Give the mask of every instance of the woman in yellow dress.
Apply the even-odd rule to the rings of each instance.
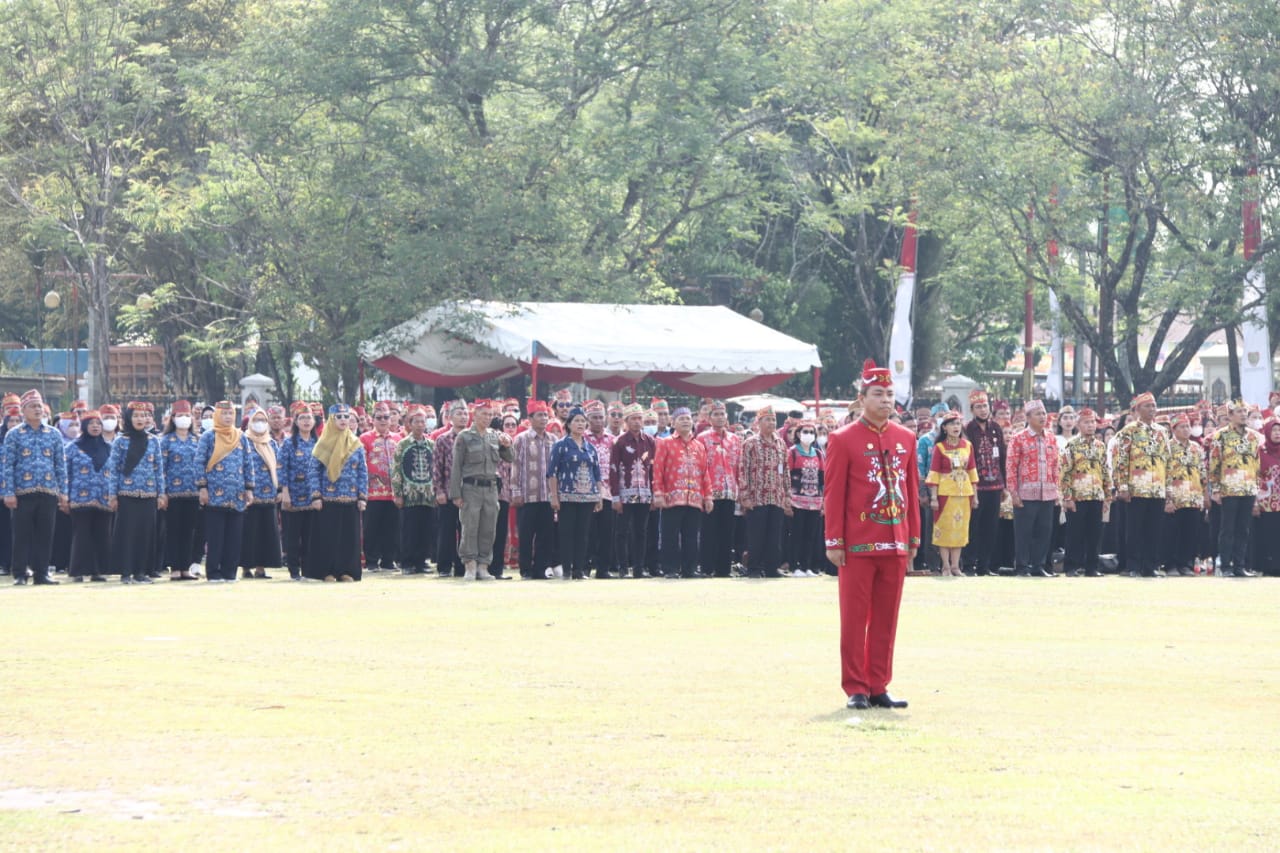
[[[962,415],[955,411],[950,411],[941,417],[939,429],[939,438],[934,447],[930,471],[926,479],[930,492],[930,503],[934,516],[933,542],[940,550],[943,576],[964,576],[961,567],[962,548],[968,543],[970,511],[977,506],[976,485],[978,478],[972,445],[963,435]]]

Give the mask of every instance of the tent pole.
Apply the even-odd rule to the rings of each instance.
[[[821,367],[813,367],[813,374],[815,409],[815,421],[821,421],[822,410],[820,401]]]
[[[539,363],[538,348],[536,340],[532,347],[531,372],[531,388],[530,395],[526,404],[526,414],[528,411],[529,405],[535,400],[539,399],[537,386],[538,382],[538,367]]]
[[[637,385],[636,381],[630,384],[631,398],[631,402],[632,404],[636,403],[637,399],[636,389]]]
[[[365,395],[365,365],[363,359],[360,359],[358,363],[358,382],[359,386],[358,401],[358,405],[364,407],[366,402]]]

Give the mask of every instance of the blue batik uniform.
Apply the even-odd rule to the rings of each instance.
[[[567,436],[553,444],[549,458],[547,476],[556,478],[559,500],[563,502],[587,502],[592,503],[602,500],[601,483],[601,474],[596,447],[584,439],[581,448],[571,437]]]
[[[244,511],[247,502],[240,494],[253,490],[256,453],[243,435],[238,446],[210,469],[206,470],[214,448],[215,433],[210,431],[201,435],[197,458],[198,477],[197,488],[206,488],[208,492],[208,507]]]
[[[251,447],[250,452],[254,455],[253,476],[253,495],[251,503],[274,503],[277,495],[278,485],[272,483],[272,475],[270,470],[258,454],[256,449]],[[271,453],[278,459],[279,455],[279,444],[273,439],[268,440]],[[277,460],[277,480],[279,480],[279,464]]]
[[[199,438],[190,432],[185,440],[181,439],[175,431],[161,437],[160,442],[164,460],[165,482],[165,494],[171,498],[194,498],[198,496],[198,483],[202,469],[198,461],[199,451]]]
[[[2,460],[4,473],[0,480],[1,497],[5,498],[30,494],[47,494],[62,498],[67,497],[67,479],[63,436],[56,428],[42,425],[34,429],[25,422],[7,432],[4,440]]]
[[[109,460],[105,462],[101,470],[96,470],[92,458],[73,442],[66,447],[69,496],[70,509],[90,509],[109,510],[109,481],[112,469]]]
[[[108,497],[158,498],[164,494],[165,482],[163,456],[159,441],[153,436],[145,435],[138,437],[121,435],[112,443],[111,454],[105,467],[111,470],[108,482]],[[132,472],[126,474],[123,469],[129,444],[135,440],[147,441],[148,447]]]
[[[281,443],[277,456],[277,476],[281,488],[288,488],[291,504],[287,511],[297,511],[312,510],[310,477],[311,469],[317,464],[312,454],[317,440],[314,436],[310,439],[290,435]]]
[[[313,457],[309,473],[309,486],[308,491],[311,502],[317,499],[328,502],[341,503],[350,503],[367,499],[368,489],[368,474],[365,455],[363,447],[358,447],[344,463],[340,476],[336,482],[331,482],[324,466]]]

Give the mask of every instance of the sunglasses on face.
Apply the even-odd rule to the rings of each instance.
[[[374,420],[390,420],[390,415],[377,415]]]

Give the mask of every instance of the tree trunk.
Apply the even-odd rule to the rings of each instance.
[[[104,252],[97,252],[89,259],[87,306],[88,330],[88,403],[92,406],[98,406],[110,401],[110,334],[111,330],[110,281]]]

